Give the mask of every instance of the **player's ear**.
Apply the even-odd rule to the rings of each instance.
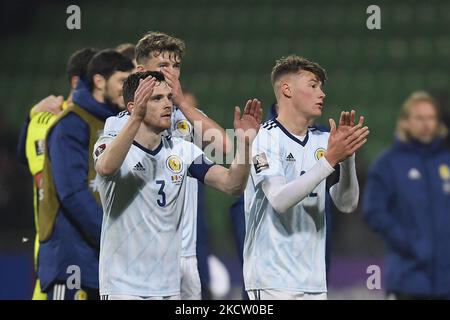
[[[145,70],[144,66],[140,64],[139,63],[136,67],[137,72],[144,72]]]
[[[80,79],[79,76],[72,76],[70,80],[70,84],[73,91],[77,86],[79,79]]]
[[[292,92],[291,87],[287,82],[283,82],[281,85],[281,91],[284,96],[288,98],[291,98],[292,96]]]
[[[134,109],[134,102],[131,101],[127,103],[127,109],[129,113],[132,113]]]
[[[98,90],[100,91],[104,91],[106,86],[106,80],[103,76],[99,74],[95,74],[92,79],[93,83],[93,88]]]
[[[407,117],[406,119],[405,119],[406,118],[402,119],[398,122],[398,132],[400,136],[401,139],[405,139],[409,134],[409,126]]]

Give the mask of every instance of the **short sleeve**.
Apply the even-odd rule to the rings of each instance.
[[[114,116],[107,118],[104,127],[103,131],[104,135],[109,135],[113,137],[118,135],[127,122],[129,118],[129,113],[126,112],[128,111],[122,111],[116,116]]]
[[[281,154],[280,150],[279,139],[275,139],[268,134],[264,129],[261,129],[252,145],[252,161],[251,176],[255,187],[269,177],[278,176],[284,176],[284,173],[280,154]]]
[[[93,157],[94,162],[94,166],[101,155],[108,147],[115,138],[116,136],[117,135],[111,133],[109,134],[103,134],[97,141],[94,146]],[[122,178],[129,174],[129,170],[127,164],[126,166],[128,155],[126,156],[121,166],[114,175],[113,175],[106,177],[100,176],[108,180],[116,180],[120,178]]]

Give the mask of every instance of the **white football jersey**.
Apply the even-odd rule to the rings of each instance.
[[[262,189],[262,182],[270,177],[281,176],[285,178],[287,183],[297,178],[313,167],[324,154],[327,148],[329,133],[321,131],[313,127],[309,128],[305,137],[301,140],[288,132],[277,120],[273,119],[263,124],[252,146],[252,156],[253,164],[250,177],[245,192],[245,207],[246,233],[244,247],[244,277],[246,290],[271,289],[288,291],[312,293],[317,292],[326,292],[325,241],[326,230],[325,211],[326,179],[322,181],[306,198],[286,212],[281,214],[276,212],[269,202]]]
[[[203,152],[193,144],[182,139],[167,136],[162,138],[161,144],[152,152],[134,141],[120,169],[114,176],[106,178],[97,175],[97,182],[104,213],[103,217],[100,250],[99,279],[100,295],[130,295],[146,297],[153,296],[171,296],[180,294],[180,270],[181,224],[183,215],[192,214],[185,211],[186,180],[188,173],[201,181],[212,164],[204,158]],[[116,135],[105,132],[99,139],[94,148],[94,163]]]
[[[187,214],[183,215],[182,226],[182,243],[181,256],[185,257],[194,256],[196,255],[197,223],[198,191],[198,181],[188,176],[186,183],[187,183],[186,187],[189,191],[185,196],[185,205],[184,207]],[[170,135],[174,137],[178,137],[190,142],[194,142],[193,126],[186,118],[178,107],[174,106],[171,119],[171,128],[162,135]],[[129,114],[127,111],[123,111],[116,116],[110,117],[106,120],[104,130],[105,134],[110,134],[117,135],[129,119]]]

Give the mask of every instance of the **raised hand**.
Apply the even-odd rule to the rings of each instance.
[[[234,126],[237,137],[241,139],[245,138],[245,144],[251,144],[256,136],[259,130],[262,119],[262,110],[261,103],[257,98],[252,100],[248,100],[244,109],[243,113],[241,118],[241,111],[239,106],[235,106],[234,119]]]
[[[131,116],[136,118],[142,121],[146,115],[147,107],[147,103],[153,92],[156,82],[155,78],[150,76],[144,79],[140,79],[139,85],[135,93],[134,100],[134,106],[131,112]]]
[[[34,113],[45,112],[49,112],[56,115],[57,114],[62,111],[62,106],[64,99],[62,95],[58,96],[50,95],[42,100],[32,108]]]
[[[351,110],[351,112],[346,111],[342,111],[340,117],[338,130],[346,131],[355,126],[356,115],[356,111],[355,110]],[[359,121],[360,125],[364,123],[364,117],[360,116]]]
[[[165,78],[165,80],[168,85],[171,89],[172,95],[172,100],[175,106],[181,106],[183,101],[184,101],[184,97],[181,86],[180,82],[177,76],[172,73],[167,69],[165,68],[161,68],[161,70]]]
[[[351,156],[367,142],[367,137],[369,134],[369,128],[366,126],[363,127],[364,118],[360,116],[360,120],[358,124],[354,125],[355,117],[355,113],[342,112],[339,127],[338,129],[334,120],[330,118],[330,136],[328,142],[328,149],[325,157],[329,163],[333,166]]]

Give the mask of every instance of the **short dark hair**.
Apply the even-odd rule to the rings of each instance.
[[[291,74],[297,73],[302,70],[305,70],[313,73],[323,83],[326,81],[327,77],[325,69],[318,64],[310,61],[303,57],[298,56],[294,55],[289,55],[291,56],[283,57],[277,61],[272,71],[271,76],[272,86],[282,76],[286,74]]]
[[[125,43],[118,45],[115,49],[115,50],[131,60],[135,59],[135,45],[131,43]]]
[[[155,71],[147,71],[143,72],[137,72],[129,75],[123,84],[123,98],[126,106],[129,102],[133,102],[135,93],[139,85],[140,79],[144,79],[150,76],[156,78],[156,82],[164,82],[165,80],[164,76],[162,73]]]
[[[149,59],[149,55],[157,56],[165,51],[172,52],[175,54],[175,59],[180,60],[182,59],[185,51],[185,43],[180,39],[171,36],[164,33],[155,31],[147,33],[143,38],[141,38],[136,46],[136,60],[138,64],[143,64]]]
[[[77,76],[80,78],[87,79],[87,68],[89,62],[96,53],[98,53],[98,49],[90,48],[84,48],[74,52],[69,58],[67,63],[66,70],[66,74],[70,84],[72,77]]]
[[[92,90],[93,84],[93,77],[96,73],[102,75],[106,80],[116,72],[119,71],[125,72],[134,70],[134,66],[131,60],[114,50],[110,49],[106,49],[96,53],[90,61],[87,68],[87,74],[89,85]]]

